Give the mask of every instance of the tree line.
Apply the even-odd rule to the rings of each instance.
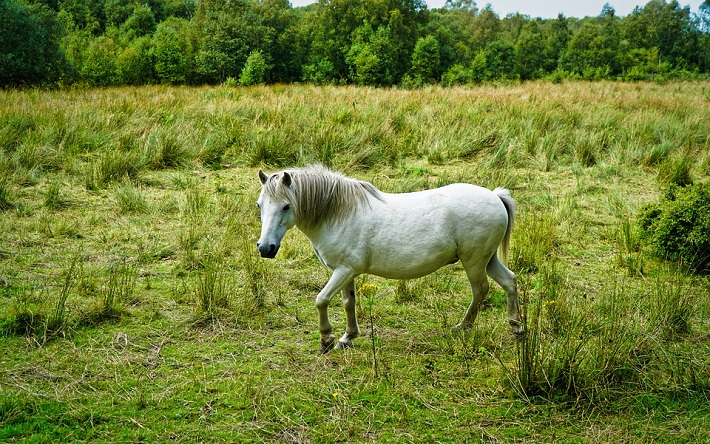
[[[0,0],[0,87],[69,85],[212,84],[239,84],[307,82],[317,84],[400,85],[412,87],[430,84],[450,85],[494,81],[511,81],[550,78],[641,80],[706,75],[710,70],[710,0],[705,0],[696,15],[675,1],[653,0],[622,18],[607,3],[596,17],[541,19],[515,13],[501,18],[489,5],[479,10],[474,0],[448,0],[443,8],[429,10],[423,0],[320,0],[311,6],[294,8],[285,0]]]

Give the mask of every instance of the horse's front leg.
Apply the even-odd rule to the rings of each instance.
[[[329,320],[328,311],[328,306],[332,297],[338,292],[342,290],[349,283],[354,281],[354,275],[351,271],[344,269],[335,269],[329,281],[317,296],[316,301],[316,305],[319,315],[319,329],[321,336],[321,352],[326,353],[333,348],[335,341],[335,337],[332,332],[333,328]]]
[[[339,340],[336,348],[341,349],[348,348],[353,346],[353,339],[359,336],[360,333],[356,315],[355,284],[353,279],[345,285],[342,291],[343,304],[346,315],[346,330],[342,337]]]

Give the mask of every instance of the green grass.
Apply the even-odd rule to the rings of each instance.
[[[710,283],[707,276],[694,275],[649,255],[639,237],[634,215],[645,203],[657,201],[669,183],[707,182],[710,158],[708,82],[643,84],[569,82],[410,91],[346,87],[283,86],[174,88],[163,86],[55,91],[0,91],[0,442],[357,442],[705,442],[710,440]],[[450,266],[419,280],[399,282],[367,277],[359,279],[357,308],[362,335],[351,349],[320,355],[314,297],[329,277],[301,232],[288,232],[276,260],[261,260],[254,247],[260,228],[255,202],[259,191],[258,168],[269,170],[321,162],[392,192],[414,191],[460,181],[510,188],[519,205],[509,264],[518,277],[529,334],[518,343],[508,331],[504,293],[494,284],[471,333],[453,332],[471,297],[461,265]],[[330,305],[335,330],[344,331],[344,314],[338,297]]]

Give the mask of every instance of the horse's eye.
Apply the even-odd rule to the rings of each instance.
[[[256,203],[257,208],[260,209],[261,209],[261,207],[259,203]]]
[[[290,204],[286,204],[283,208],[284,213],[285,211],[289,211],[291,207]]]

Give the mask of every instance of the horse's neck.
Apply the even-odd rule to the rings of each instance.
[[[337,218],[333,217],[327,217],[318,224],[313,226],[296,221],[296,227],[314,244],[322,242],[338,242],[339,237],[349,237],[351,233],[359,231],[363,226],[367,224],[366,219],[369,217],[374,205],[383,204],[375,197],[368,194],[367,201],[355,204],[357,207],[346,216]]]

